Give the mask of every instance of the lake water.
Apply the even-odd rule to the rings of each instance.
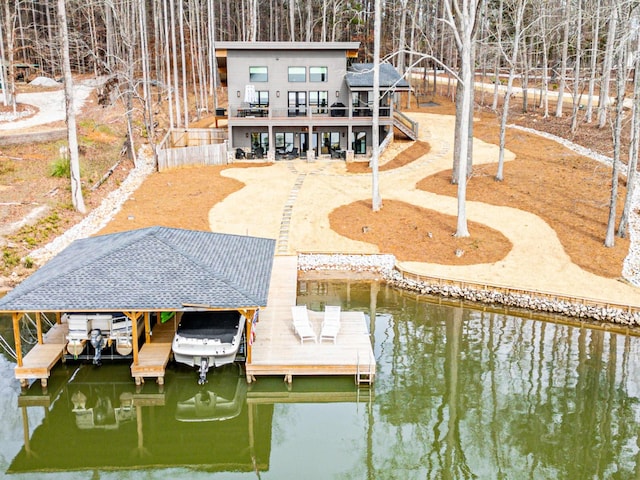
[[[640,478],[640,338],[470,309],[432,304],[376,283],[309,281],[299,282],[299,302],[321,311],[325,304],[340,304],[343,309],[371,312],[371,330],[378,370],[374,388],[356,388],[352,378],[295,378],[289,390],[281,378],[260,378],[250,387],[234,366],[209,373],[209,383],[199,388],[195,371],[171,365],[163,389],[151,382],[136,390],[126,364],[95,366],[69,362],[54,369],[46,394],[38,382],[21,394],[8,359],[0,357],[0,476],[15,479],[170,479],[467,479],[580,479],[591,478],[614,479]]]

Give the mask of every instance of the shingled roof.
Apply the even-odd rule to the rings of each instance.
[[[353,63],[346,75],[346,82],[350,89],[373,88],[373,63]],[[390,63],[381,63],[379,67],[380,76],[379,79],[381,88],[389,88],[401,91],[407,91],[410,87],[408,83],[397,71]]]
[[[128,311],[183,310],[194,305],[217,309],[266,306],[275,246],[275,240],[270,239],[159,227],[141,229],[77,240],[0,300],[0,312],[56,311]]]

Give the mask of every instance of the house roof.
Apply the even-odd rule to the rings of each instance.
[[[0,311],[8,312],[49,311],[127,311],[184,310],[194,306],[216,309],[266,306],[276,240],[262,238],[158,227],[142,229],[94,237],[76,241],[51,260],[0,300]]]
[[[215,45],[216,50],[350,50],[358,51],[360,42],[274,42],[258,41],[256,42],[216,42]]]
[[[348,87],[352,90],[365,89],[369,89],[373,87],[373,63],[353,63],[346,75],[346,80]],[[380,63],[379,68],[380,75],[379,77],[380,87],[385,89],[389,88],[400,91],[405,91],[410,89],[408,82],[403,78],[391,64],[387,63]]]

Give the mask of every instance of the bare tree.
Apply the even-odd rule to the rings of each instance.
[[[81,185],[77,132],[73,93],[73,81],[70,64],[68,35],[67,28],[67,18],[65,0],[58,0],[58,19],[62,49],[62,60],[66,109],[66,116],[68,143],[70,163],[70,169],[72,202],[77,211],[82,213],[86,212]]]
[[[626,46],[621,45],[616,56],[616,86],[617,90],[616,101],[616,114],[613,129],[614,152],[612,162],[612,173],[609,212],[606,235],[604,245],[607,247],[613,247],[615,243],[614,237],[617,205],[618,189],[619,166],[621,155],[622,126],[624,113],[625,85],[626,81],[626,68],[627,50]]]
[[[518,53],[518,49],[521,42],[524,31],[523,27],[524,15],[528,4],[528,0],[515,0],[512,4],[510,9],[515,17],[513,18],[514,30],[512,41],[510,47],[511,51],[509,56],[505,54],[509,67],[509,75],[507,84],[507,88],[504,99],[500,127],[499,154],[499,158],[497,171],[495,179],[501,182],[504,178],[504,161],[506,138],[506,129],[509,112],[510,101],[513,91],[513,83],[516,73]]]
[[[637,173],[638,158],[640,147],[640,33],[636,32],[636,43],[633,73],[634,77],[632,104],[631,135],[626,183],[627,187],[625,201],[618,228],[617,235],[622,238],[626,237],[629,218],[635,192]]]
[[[461,106],[455,116],[461,115],[459,125],[455,128],[459,129],[460,155],[458,178],[457,198],[458,202],[457,217],[457,227],[455,235],[459,237],[468,237],[469,233],[467,224],[466,211],[467,157],[469,137],[469,124],[473,107],[473,91],[474,87],[473,70],[473,40],[476,27],[483,0],[445,0],[444,4],[445,10],[445,21],[453,33],[460,59],[460,72],[458,82],[458,87],[463,89],[460,100]]]
[[[576,21],[576,30],[575,48],[574,71],[572,103],[571,132],[575,134],[578,124],[578,116],[581,94],[581,60],[583,52],[582,49],[582,0],[577,0],[576,5],[577,9],[575,17]]]
[[[611,74],[614,52],[617,41],[618,10],[614,5],[611,9],[609,17],[609,26],[607,36],[607,40],[604,57],[602,65],[602,71],[600,88],[598,106],[598,127],[602,128],[606,125],[607,113],[609,107],[610,101],[609,97]]]
[[[379,152],[379,118],[380,84],[379,72],[380,56],[381,18],[381,0],[375,0],[374,13],[374,27],[373,31],[374,39],[373,72],[373,110],[372,133],[372,156],[370,165],[372,170],[372,209],[374,212],[379,211],[382,207],[382,200],[379,189],[379,176],[378,172]]]
[[[590,55],[590,73],[588,85],[587,102],[585,118],[586,122],[591,123],[593,114],[593,103],[597,70],[598,62],[598,45],[600,26],[601,0],[595,0],[593,7],[595,11],[592,28]]]
[[[16,11],[17,5],[13,2],[9,0],[3,0],[4,14],[4,18],[5,24],[4,31],[6,39],[6,47],[3,54],[2,60],[3,64],[1,67],[4,71],[4,80],[2,87],[8,94],[9,101],[13,108],[14,115],[17,111],[15,84],[15,67],[14,63],[15,49],[15,29],[14,25],[17,13]],[[6,64],[4,64],[5,59],[6,54]]]
[[[563,35],[561,61],[559,76],[560,80],[556,105],[556,110],[555,117],[563,117],[563,99],[566,82],[566,75],[568,56],[569,37],[571,16],[571,2],[565,0],[563,8]]]

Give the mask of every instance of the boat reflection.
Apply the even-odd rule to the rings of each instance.
[[[273,420],[276,403],[312,403],[372,401],[370,391],[361,396],[352,378],[332,379],[299,378],[292,387],[285,384],[280,377],[266,377],[248,387],[240,365],[230,364],[210,372],[204,385],[196,385],[193,369],[179,365],[171,365],[166,374],[166,382],[163,387],[151,382],[137,387],[131,379],[129,368],[123,365],[105,364],[99,368],[87,364],[79,365],[65,364],[53,370],[46,390],[37,381],[17,397],[24,430],[24,444],[9,466],[8,473],[62,472],[92,470],[141,470],[179,467],[210,472],[264,472],[270,469]],[[39,425],[33,426],[35,415],[34,409],[44,409],[44,419]]]
[[[87,402],[88,398],[82,391],[78,390],[72,395],[71,400],[73,404],[72,410],[75,415],[76,426],[80,429],[91,429],[95,428],[108,429],[117,429],[121,424],[134,421],[136,416],[133,402],[133,395],[128,392],[121,393],[119,397],[119,406],[115,407],[111,398],[107,395],[97,397],[93,406],[87,408]]]
[[[195,393],[193,379],[190,375],[185,382],[180,381],[177,389],[185,399],[177,401],[175,419],[181,422],[201,422],[224,421],[239,416],[246,401],[247,389],[247,383],[240,368],[235,376],[231,373],[221,374],[217,371],[209,375],[208,382],[203,385],[198,385]],[[231,370],[238,366],[230,365]]]
[[[55,369],[46,391],[36,382],[18,397],[24,428],[24,446],[10,464],[8,473],[25,473],[34,472],[163,468],[179,467],[210,471],[240,471],[269,470],[270,438],[273,404],[249,407],[246,400],[247,386],[236,364],[210,373],[207,384],[199,386],[194,383],[193,370],[174,366],[168,370],[164,388],[151,382],[136,388],[125,365],[104,365],[98,369],[91,365],[69,366]],[[44,421],[33,429],[29,428],[29,412],[35,408],[45,408]],[[214,451],[209,447],[213,444],[218,445]]]

